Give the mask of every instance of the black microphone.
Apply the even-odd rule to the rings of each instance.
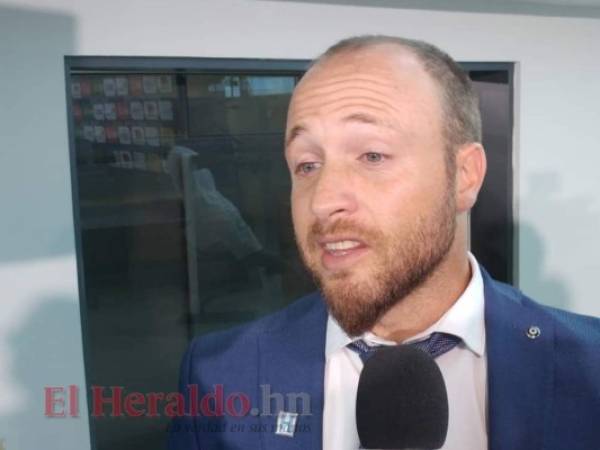
[[[362,447],[368,449],[438,449],[442,447],[446,439],[448,424],[448,399],[445,385],[440,369],[432,357],[423,350],[407,345],[380,347],[366,362],[359,378],[356,406],[356,416],[358,432]]]

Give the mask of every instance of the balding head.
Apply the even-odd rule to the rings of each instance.
[[[449,150],[455,150],[462,145],[482,141],[481,120],[477,95],[468,76],[460,66],[446,53],[429,43],[397,37],[378,35],[367,35],[345,39],[333,45],[312,63],[307,73],[338,57],[346,57],[384,48],[402,54],[408,52],[413,54],[426,72],[437,85],[441,103],[444,135]]]

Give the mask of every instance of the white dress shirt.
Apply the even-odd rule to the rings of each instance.
[[[465,291],[439,321],[421,333],[406,340],[405,343],[422,340],[434,332],[443,332],[457,335],[463,340],[460,344],[436,359],[446,384],[449,406],[449,421],[447,438],[441,450],[487,450],[487,366],[485,344],[484,305],[484,288],[479,266],[473,255],[469,253],[472,277]],[[323,450],[356,450],[361,447],[356,427],[355,410],[356,394],[362,362],[357,354],[346,347],[353,339],[344,332],[330,315],[327,325],[326,339],[325,395],[323,422]],[[368,332],[359,337],[369,343],[395,346],[395,342],[386,341]]]

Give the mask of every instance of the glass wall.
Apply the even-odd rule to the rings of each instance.
[[[282,153],[283,133],[287,104],[299,73],[205,73],[94,71],[70,71],[71,122],[76,170],[77,206],[85,322],[88,386],[104,387],[102,396],[109,397],[114,386],[123,387],[123,393],[174,392],[180,359],[191,336],[251,320],[279,308],[313,288],[297,259],[289,215],[289,180]],[[110,418],[111,407],[106,405],[98,416],[92,418],[97,449],[163,449],[167,418]]]
[[[283,134],[288,100],[306,62],[293,61],[225,60],[148,58],[68,58],[67,79],[75,212],[88,394],[91,404],[94,395],[108,398],[121,388],[122,394],[176,391],[180,359],[191,337],[249,321],[282,307],[315,288],[299,262],[292,231],[289,200],[290,182],[283,156]],[[167,417],[110,417],[111,405],[105,404],[91,413],[92,438],[98,450],[156,450],[165,448]],[[510,179],[494,186],[490,195],[510,197]],[[494,151],[511,160],[510,138]],[[492,99],[491,110],[510,115],[509,107]],[[474,218],[474,242],[485,241],[485,230],[478,232]],[[483,121],[486,129],[494,128],[486,116]],[[509,262],[510,252],[499,256]]]

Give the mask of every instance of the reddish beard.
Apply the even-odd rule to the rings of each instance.
[[[456,226],[456,211],[454,199],[451,195],[446,195],[439,208],[428,216],[420,216],[413,222],[393,234],[386,234],[379,230],[368,229],[348,220],[339,220],[325,228],[319,223],[314,223],[308,232],[305,245],[299,245],[301,257],[322,292],[330,313],[347,333],[352,336],[357,336],[373,328],[378,320],[397,303],[403,299],[430,277],[445,258],[453,244]],[[338,235],[343,233],[363,242],[369,247],[369,257],[376,260],[365,266],[328,273],[323,270],[319,260],[322,249],[318,240],[327,235]],[[362,270],[370,270],[369,279],[358,282],[352,280],[352,275]]]

